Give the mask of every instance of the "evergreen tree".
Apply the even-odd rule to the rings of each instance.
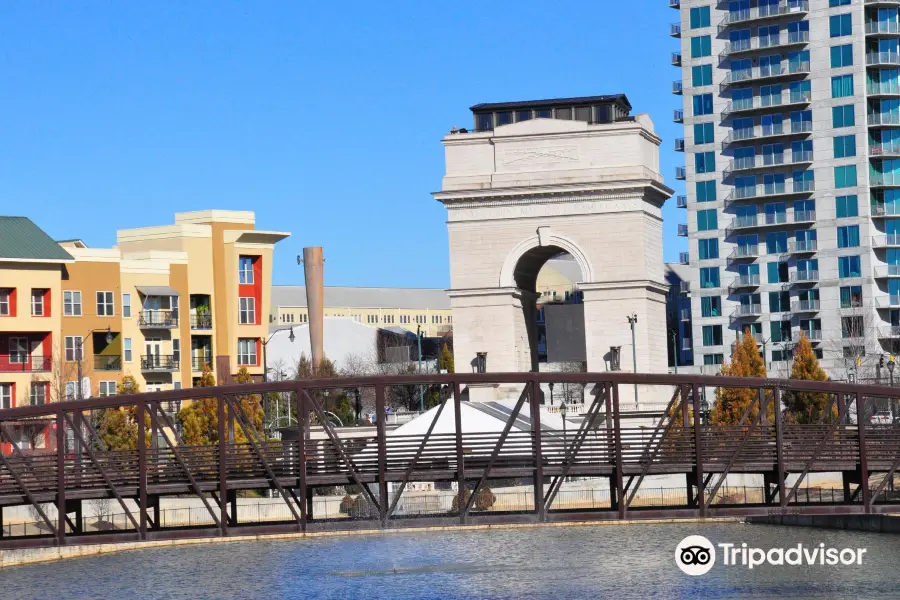
[[[786,391],[784,395],[786,407],[785,417],[788,422],[798,424],[813,424],[819,422],[829,402],[829,395],[826,393]],[[794,350],[793,363],[790,378],[797,380],[820,381],[827,381],[828,377],[818,362],[809,339],[804,334]],[[832,407],[832,418],[837,418],[837,409]]]
[[[737,425],[748,406],[758,398],[758,390],[746,388],[720,388],[716,388],[716,399],[709,418],[713,425]],[[723,376],[765,378],[766,372],[764,360],[760,354],[754,337],[748,328],[742,339],[735,346],[731,362],[723,365],[721,372]],[[751,423],[758,413],[759,409],[758,404],[753,407],[748,416],[745,425]],[[769,401],[767,415],[770,419],[774,417],[774,403]]]
[[[446,343],[442,344],[439,360],[439,370],[445,370],[449,373],[454,373],[454,360],[453,355]]]

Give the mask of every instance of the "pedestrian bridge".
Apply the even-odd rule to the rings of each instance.
[[[604,373],[527,373],[336,378],[196,388],[0,410],[0,548],[423,525],[609,520],[803,514],[860,514],[900,511],[900,494],[893,491],[893,475],[900,464],[900,425],[872,424],[872,416],[891,401],[894,389],[886,386],[730,377]],[[184,401],[211,397],[212,442],[206,445],[186,445],[174,409]],[[736,425],[716,426],[707,423],[705,397],[711,401],[717,388],[752,389],[754,401]],[[769,406],[780,406],[785,393],[806,391],[828,396],[828,407],[819,423],[791,424]],[[99,410],[120,408],[134,412],[133,449],[109,449],[97,429]],[[503,407],[478,407],[491,414],[497,426],[478,427],[467,421],[467,389],[498,385],[515,392]],[[386,411],[400,397],[416,397],[419,388],[437,404],[413,423],[390,431]],[[291,407],[277,439],[256,427],[246,407],[278,397]],[[334,427],[329,415],[336,397],[346,396],[375,411],[375,426]],[[620,390],[630,398],[635,383],[670,400],[648,427],[645,414],[620,407]],[[550,383],[576,386],[584,394],[569,417],[541,389]],[[811,476],[830,472],[837,483],[830,487],[810,487]],[[733,488],[725,477],[748,474],[755,485]],[[189,518],[176,517],[166,506],[195,506]],[[272,496],[254,516],[245,506]],[[656,481],[681,483],[661,489]],[[634,414],[645,415],[643,427],[636,423]]]

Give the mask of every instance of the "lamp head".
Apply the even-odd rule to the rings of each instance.
[[[105,338],[107,344],[108,344],[112,343],[113,339],[113,334],[111,333],[111,329],[109,326]]]
[[[292,344],[295,340],[295,337],[292,326],[291,328],[290,326],[289,336],[289,340]]]
[[[567,406],[565,402],[562,402],[559,408],[559,412],[564,419],[567,413]]]

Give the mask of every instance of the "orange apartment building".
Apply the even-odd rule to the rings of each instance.
[[[112,395],[124,376],[133,376],[143,392],[193,386],[205,363],[210,365],[219,383],[227,383],[242,366],[259,379],[263,376],[261,344],[267,334],[266,309],[270,303],[272,263],[275,244],[290,234],[256,230],[253,212],[213,210],[175,214],[175,224],[118,231],[115,248],[91,248],[78,239],[55,242],[28,219],[16,217],[0,217],[0,408],[78,398],[80,372],[82,395]]]

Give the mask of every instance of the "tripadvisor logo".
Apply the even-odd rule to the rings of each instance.
[[[685,538],[676,546],[675,557],[677,566],[685,573],[692,576],[707,574],[716,562],[716,545],[721,553],[722,564],[729,567],[742,566],[752,569],[765,564],[776,566],[820,565],[824,566],[849,565],[861,565],[867,548],[839,548],[826,547],[824,543],[807,547],[801,543],[789,548],[772,548],[767,550],[751,547],[746,544],[720,543],[715,545],[703,536],[693,535]]]

